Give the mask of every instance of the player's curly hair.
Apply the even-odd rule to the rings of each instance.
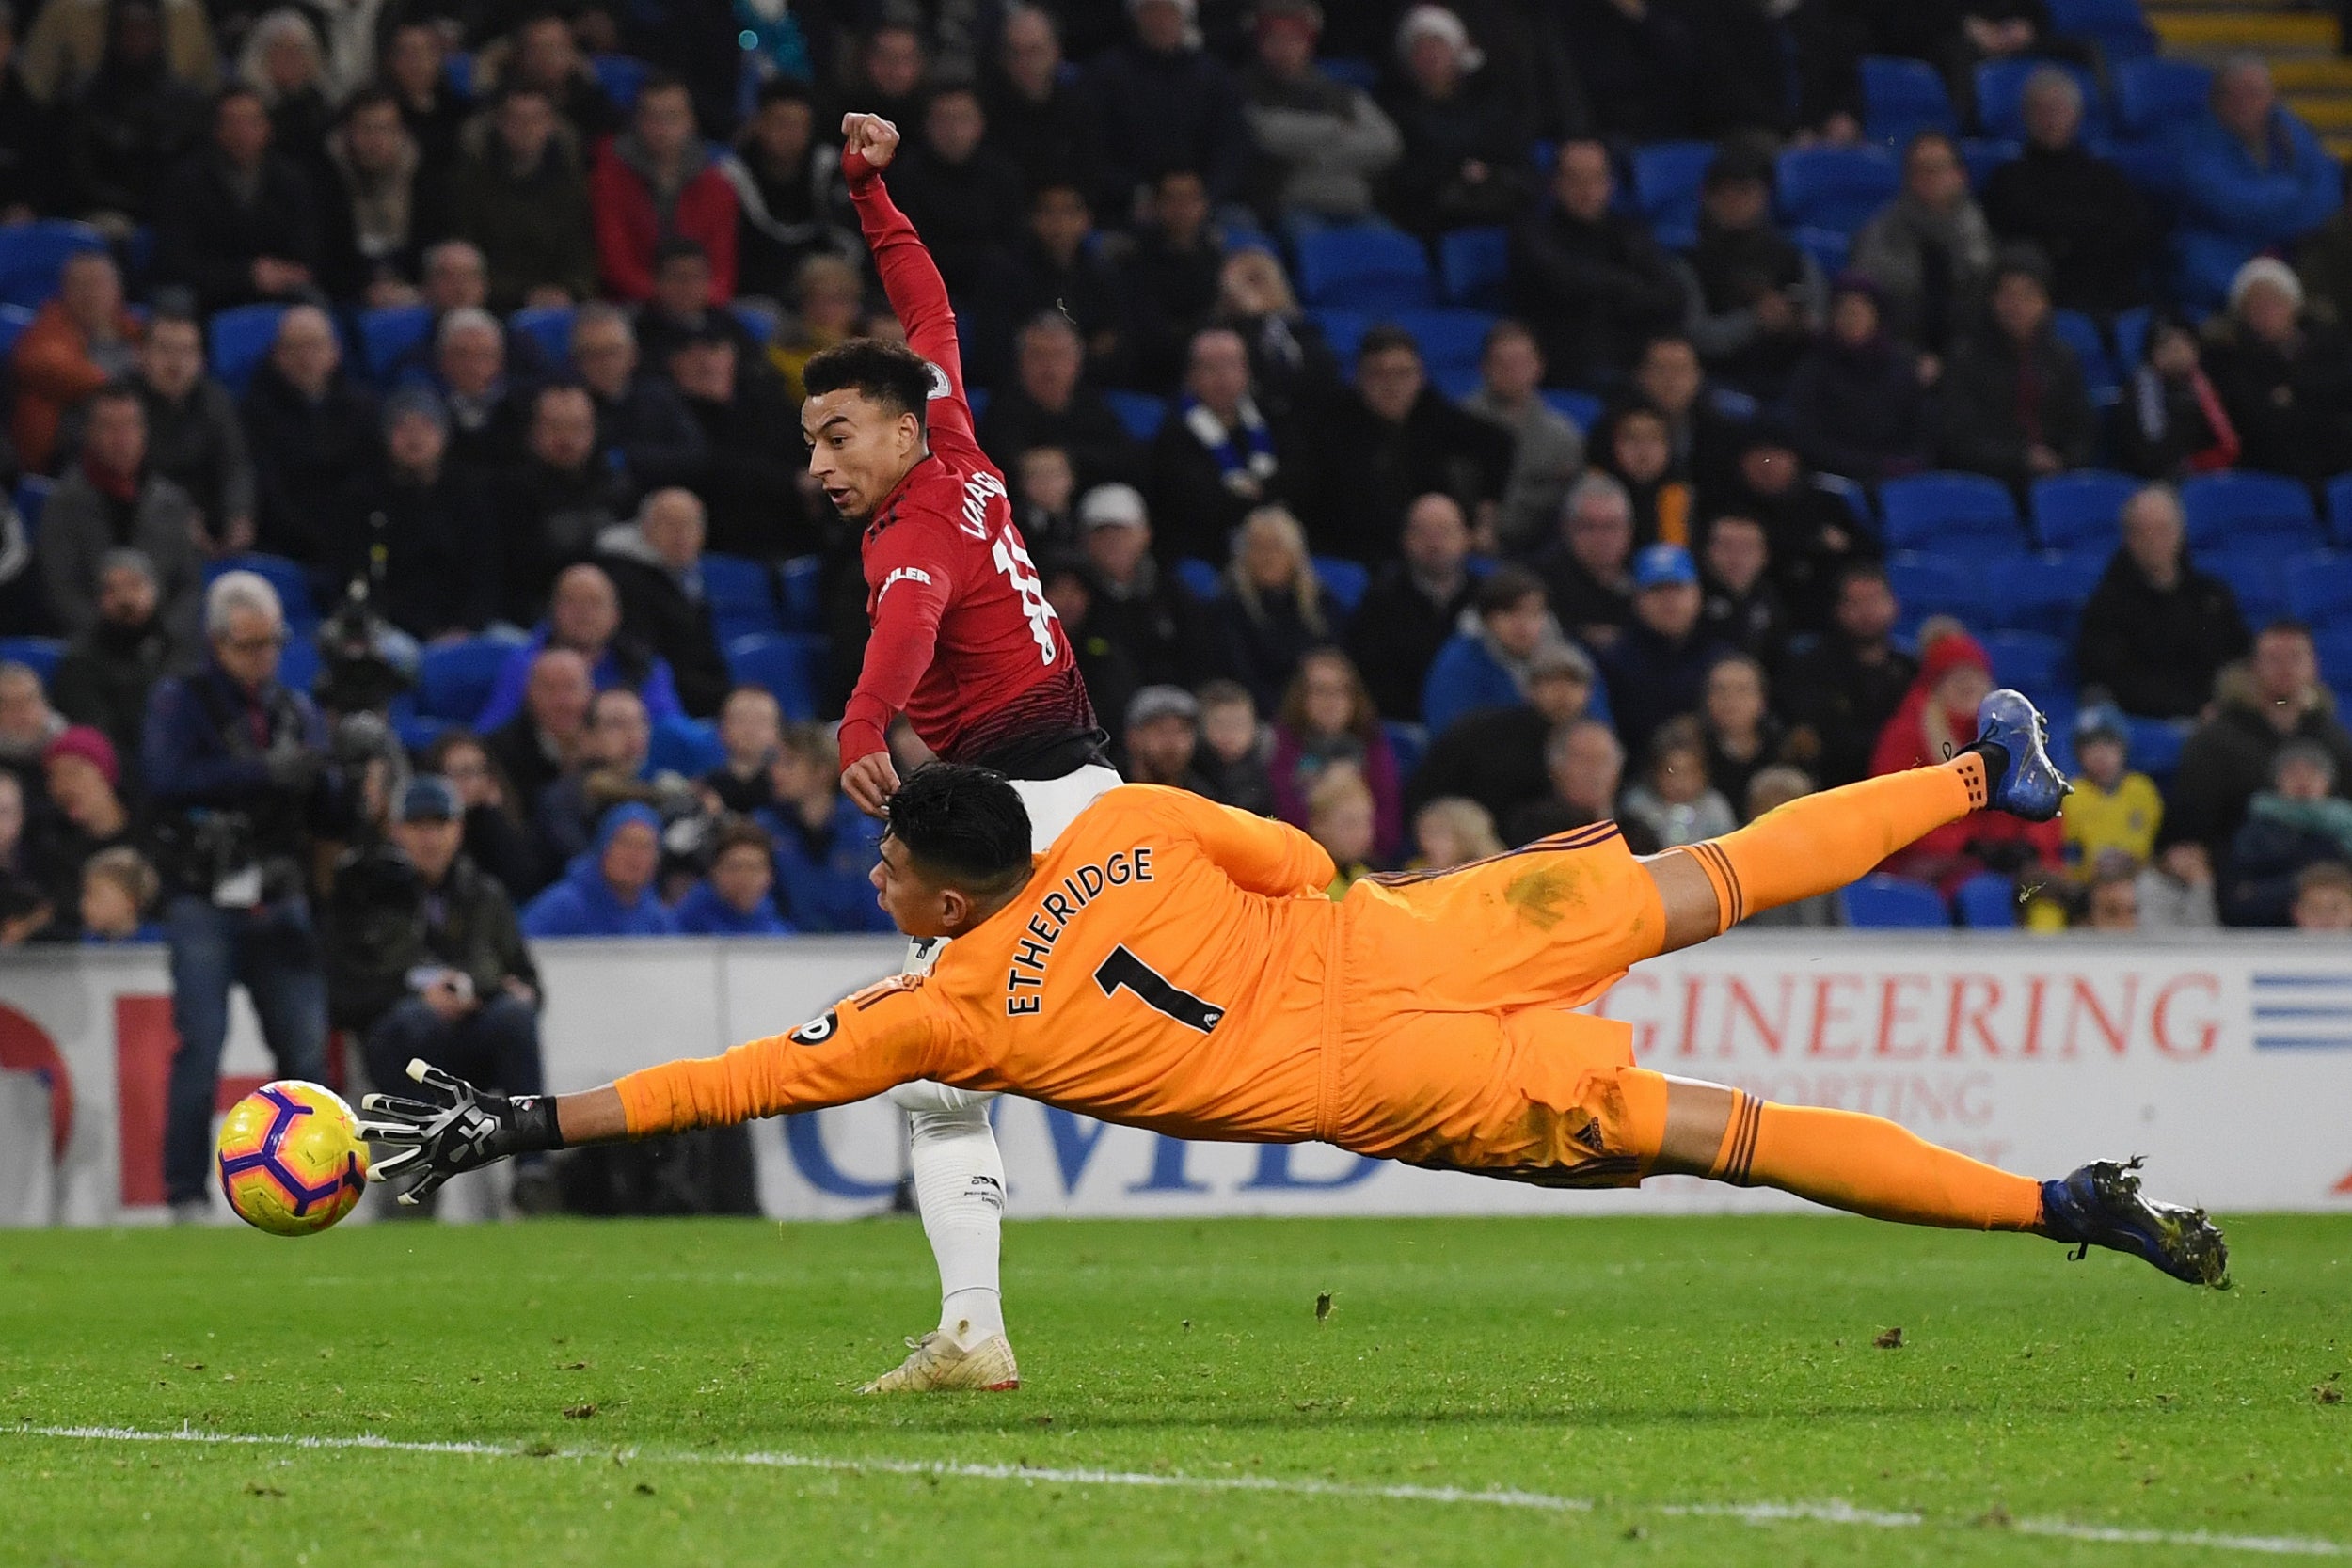
[[[921,870],[971,891],[994,894],[1016,887],[1031,871],[1031,822],[1021,797],[1000,772],[964,764],[933,762],[913,772],[887,800],[888,835],[898,839]]]
[[[809,358],[802,374],[806,396],[813,397],[849,388],[896,413],[913,413],[920,423],[927,422],[929,400],[936,387],[938,372],[930,361],[904,345],[857,338],[822,350]]]

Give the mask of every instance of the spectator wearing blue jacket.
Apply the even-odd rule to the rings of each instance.
[[[2287,245],[2319,227],[2341,204],[2341,173],[2310,127],[2279,103],[2267,65],[2258,56],[2243,55],[2231,60],[2216,73],[2208,113],[2185,126],[2176,145],[2182,222],[2177,234],[2175,293],[2184,304],[2212,306],[2220,303],[2237,268],[2256,251]]]
[[[520,920],[524,934],[532,938],[575,937],[662,936],[676,934],[676,923],[654,893],[660,850],[660,817],[649,807],[633,801],[612,806],[601,819],[594,844],[572,860],[564,877],[532,901]]]
[[[742,818],[730,818],[720,829],[715,836],[709,873],[688,892],[673,911],[680,934],[706,936],[790,935],[796,928],[778,914],[772,896],[775,880],[773,840],[757,824]]]
[[[1629,755],[1645,759],[1653,734],[1669,719],[1700,710],[1708,672],[1730,648],[1706,632],[1701,623],[1704,598],[1694,560],[1683,546],[1660,543],[1644,549],[1634,560],[1634,622],[1600,654],[1599,662],[1608,686],[1614,695],[1616,729]]]
[[[1549,609],[1548,593],[1541,578],[1524,567],[1505,563],[1481,578],[1456,632],[1441,646],[1424,679],[1422,720],[1434,736],[1469,712],[1518,705],[1526,703],[1531,662],[1539,651],[1565,641]],[[1596,686],[1587,710],[1604,721],[1610,716],[1606,695]]]
[[[775,847],[775,870],[785,913],[802,932],[884,932],[895,929],[888,915],[881,909],[869,878],[879,860],[884,823],[867,816],[837,789],[838,752],[831,737],[818,726],[797,723],[787,728],[771,771],[776,803],[755,818],[771,833]]]
[[[596,691],[623,686],[639,693],[651,724],[685,717],[669,665],[621,628],[621,605],[615,585],[601,568],[582,562],[566,568],[556,579],[546,622],[514,650],[501,669],[490,696],[473,726],[478,733],[489,734],[521,710],[532,663],[543,649],[553,646],[577,650],[588,662]]]

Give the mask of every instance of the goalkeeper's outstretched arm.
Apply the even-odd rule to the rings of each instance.
[[[361,1101],[360,1134],[391,1149],[371,1163],[371,1180],[415,1180],[400,1199],[411,1204],[453,1176],[503,1159],[583,1144],[738,1123],[765,1117],[852,1102],[916,1079],[941,1076],[953,1067],[955,1031],[944,1010],[896,975],[858,992],[788,1033],[748,1042],[714,1058],[677,1060],[628,1075],[610,1085],[561,1096],[509,1096],[478,1088],[419,1059],[407,1070],[428,1098],[371,1094]]]

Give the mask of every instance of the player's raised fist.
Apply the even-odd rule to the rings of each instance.
[[[888,119],[872,114],[850,113],[844,116],[841,128],[844,140],[844,171],[853,176],[860,171],[860,166],[876,172],[887,167],[894,157],[900,139],[899,130]]]

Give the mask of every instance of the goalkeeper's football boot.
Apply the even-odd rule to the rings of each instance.
[[[2123,1163],[2099,1162],[2084,1165],[2064,1179],[2042,1182],[2042,1235],[2077,1246],[2078,1260],[2093,1245],[2133,1254],[2174,1277],[2189,1283],[2227,1288],[2228,1256],[2224,1236],[2201,1210],[2157,1202],[2140,1194],[2139,1158]]]
[[[1978,710],[1978,742],[2003,749],[2008,763],[1988,780],[1988,805],[2030,822],[2047,822],[2058,815],[2063,799],[2073,788],[2050,758],[2046,748],[2047,721],[2027,698],[2012,689],[1999,689],[1983,699]]]
[[[945,1332],[935,1331],[906,1341],[911,1353],[898,1367],[861,1387],[860,1393],[976,1391],[1009,1391],[1020,1387],[1019,1369],[1008,1340],[1003,1334],[993,1335],[967,1348]]]

